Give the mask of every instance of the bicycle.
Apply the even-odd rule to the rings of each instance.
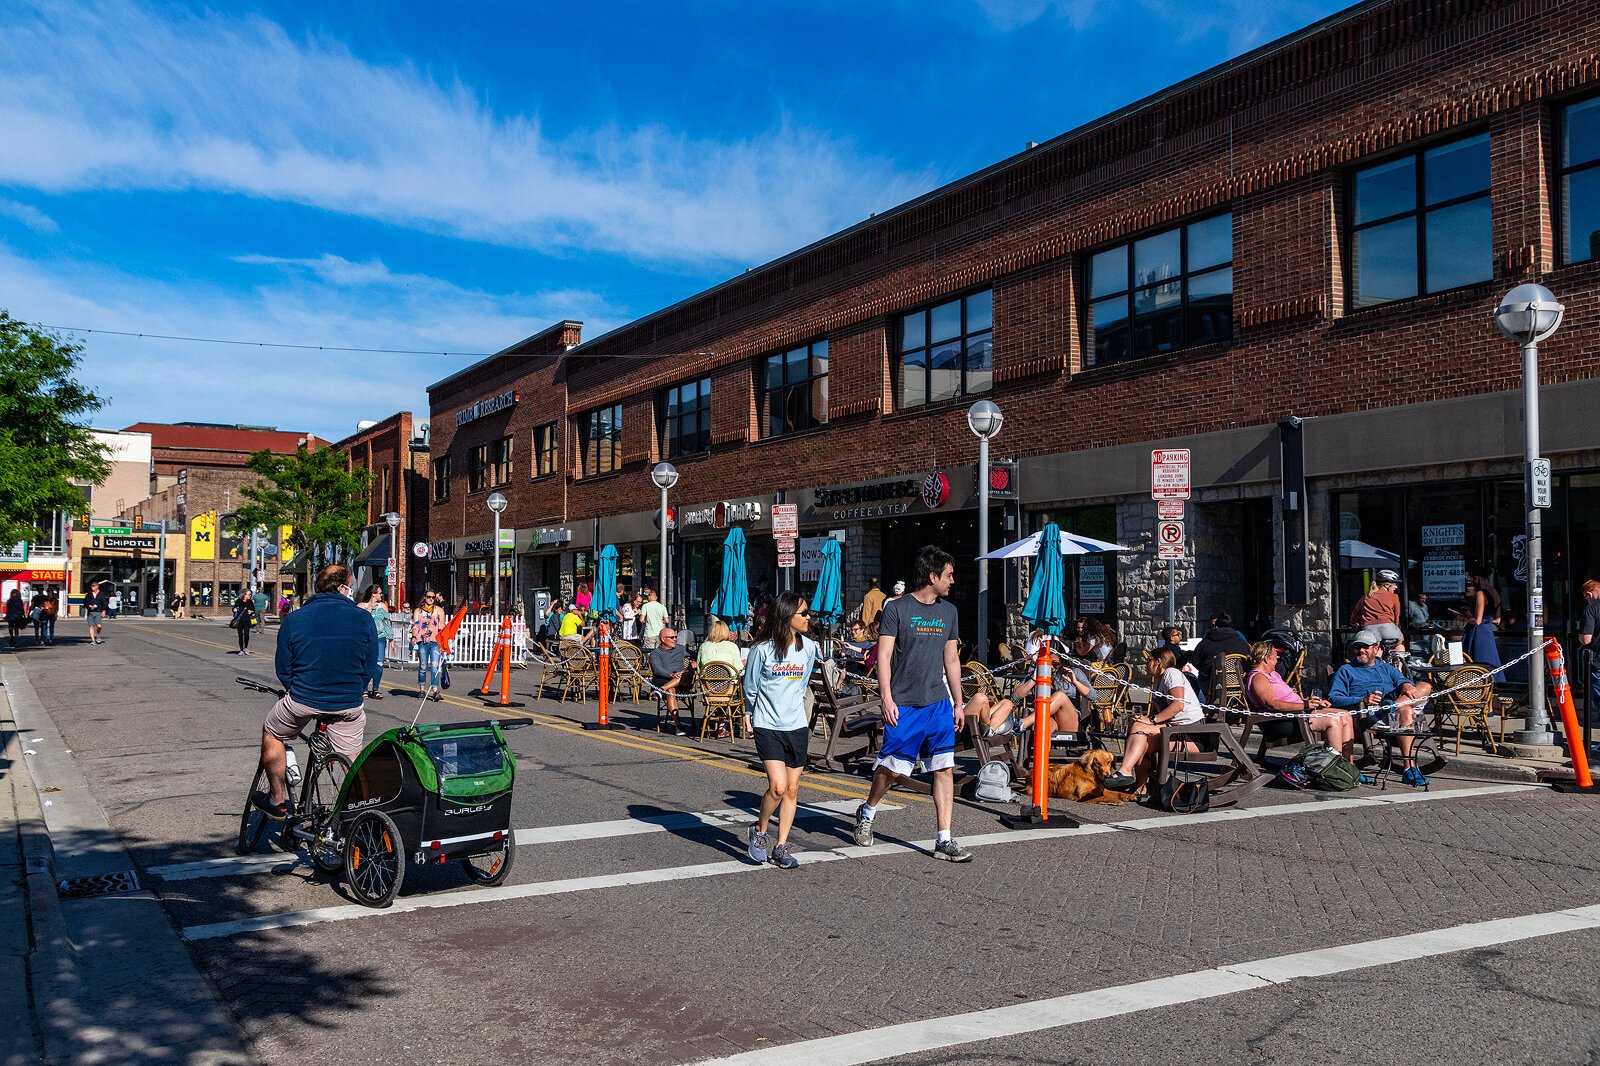
[[[344,865],[343,841],[336,836],[333,815],[337,798],[351,767],[350,760],[333,750],[326,721],[319,718],[315,727],[302,732],[298,738],[306,744],[309,752],[300,783],[300,795],[282,829],[282,839],[286,845],[291,841],[306,842],[314,866],[324,874],[338,873]],[[268,788],[265,766],[259,762],[241,817],[236,849],[238,855],[250,855],[257,849],[271,819],[254,804],[252,797]],[[262,684],[252,678],[236,677],[237,683],[255,691],[283,697],[286,690]],[[294,764],[294,753],[292,747],[288,751],[291,769]]]

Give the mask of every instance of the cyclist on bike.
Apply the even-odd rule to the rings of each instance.
[[[261,760],[267,771],[270,794],[257,792],[251,799],[269,817],[279,821],[291,814],[286,779],[286,744],[317,718],[326,721],[332,747],[352,761],[363,747],[365,719],[363,696],[381,655],[381,645],[370,615],[353,602],[350,570],[336,563],[323,568],[317,576],[314,595],[283,619],[279,632],[275,662],[276,674],[287,693],[274,707],[264,723]]]

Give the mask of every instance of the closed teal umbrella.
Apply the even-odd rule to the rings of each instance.
[[[591,609],[597,611],[600,619],[607,622],[615,622],[618,608],[617,587],[618,574],[617,551],[614,546],[608,544],[602,548],[598,556],[595,583],[592,592]]]
[[[1028,599],[1022,611],[1023,617],[1037,628],[1050,635],[1058,634],[1065,628],[1066,618],[1063,590],[1064,580],[1060,531],[1056,523],[1045,524],[1039,535],[1038,551]]]
[[[722,619],[735,633],[747,630],[747,616],[749,612],[745,559],[746,540],[741,528],[735,527],[729,531],[724,544],[723,562],[720,587],[712,606],[712,613]]]
[[[830,537],[823,544],[821,565],[818,580],[810,604],[810,610],[823,624],[831,626],[840,622],[843,612],[841,590],[841,554],[839,542]]]

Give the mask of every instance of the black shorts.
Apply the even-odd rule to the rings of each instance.
[[[791,768],[803,767],[807,764],[808,744],[811,730],[804,728],[789,730],[774,730],[756,727],[754,731],[755,745],[759,757],[763,762],[778,761]]]

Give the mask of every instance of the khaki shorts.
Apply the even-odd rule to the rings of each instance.
[[[277,702],[264,722],[264,731],[286,744],[296,739],[300,732],[318,719],[326,720],[330,740],[335,751],[353,761],[363,747],[365,720],[364,706],[334,711],[320,711],[301,704],[286,695]]]

